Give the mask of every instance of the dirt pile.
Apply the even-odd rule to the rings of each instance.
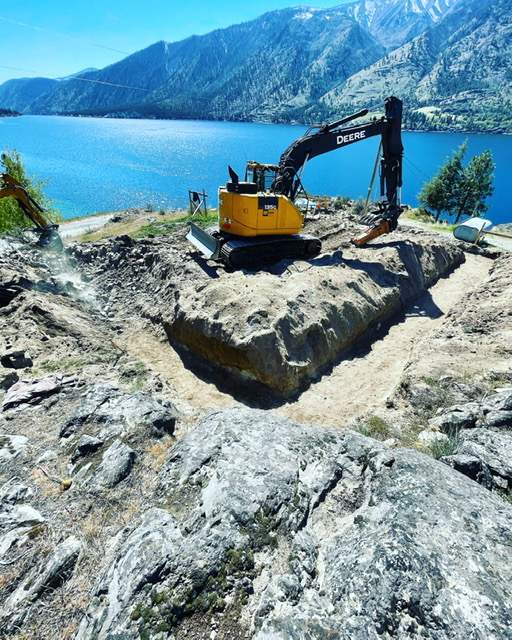
[[[280,391],[293,391],[327,365],[368,328],[395,313],[432,284],[443,274],[459,265],[464,259],[464,253],[452,242],[440,240],[439,235],[423,233],[420,240],[413,231],[397,233],[392,242],[375,244],[363,250],[350,246],[350,232],[341,229],[335,218],[325,218],[316,225],[325,250],[318,258],[307,261],[286,261],[255,271],[230,272],[218,265],[207,265],[202,258],[183,260],[192,250],[179,242],[146,240],[135,243],[128,237],[121,237],[101,245],[72,247],[72,254],[105,296],[110,291],[109,305],[117,307],[137,295],[133,303],[155,322],[161,323],[173,344],[185,347],[202,358],[251,380],[255,380]]]

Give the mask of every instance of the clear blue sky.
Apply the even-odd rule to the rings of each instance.
[[[202,34],[237,23],[253,19],[268,11],[291,6],[334,7],[350,0],[313,0],[307,2],[280,0],[260,0],[254,3],[243,0],[149,0],[138,2],[123,0],[18,0],[0,5],[0,84],[11,78],[43,76],[50,77],[66,76],[88,67],[102,68],[119,60],[160,40],[178,41],[194,34]]]

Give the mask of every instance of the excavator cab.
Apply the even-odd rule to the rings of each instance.
[[[246,166],[245,181],[254,183],[257,187],[257,191],[264,192],[270,192],[270,189],[275,179],[278,168],[278,165],[272,164],[263,164],[253,161],[249,161]]]

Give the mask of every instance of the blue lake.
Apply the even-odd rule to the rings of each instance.
[[[305,133],[306,126],[193,121],[126,120],[45,116],[24,116],[0,119],[0,149],[15,148],[20,152],[29,174],[49,180],[46,192],[66,218],[131,207],[184,208],[188,202],[188,189],[207,190],[210,206],[216,206],[218,186],[226,182],[228,163],[243,176],[246,160],[275,163],[290,143]],[[511,176],[512,136],[463,134],[419,133],[403,132],[405,151],[402,201],[413,206],[417,205],[416,197],[424,182],[429,180],[448,156],[467,138],[468,142],[467,159],[490,148],[496,165],[493,196],[489,200],[491,208],[487,215],[495,224],[512,221],[509,204],[509,183]],[[378,146],[379,138],[373,138],[314,159],[307,165],[303,175],[303,183],[307,190],[318,195],[346,195],[354,198],[366,196]]]

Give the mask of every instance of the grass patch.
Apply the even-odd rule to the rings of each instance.
[[[142,390],[148,379],[149,375],[148,370],[142,362],[137,361],[132,363],[124,369],[119,378],[120,382],[130,387],[132,392]]]
[[[192,221],[202,227],[208,226],[217,222],[218,218],[218,213],[214,210],[210,210],[207,216],[196,216],[186,215],[178,217],[172,220],[164,221],[153,221],[146,225],[142,226],[139,230],[132,234],[134,238],[144,238],[154,236],[166,235],[175,231],[177,227],[187,222]]]
[[[38,368],[33,370],[34,375],[41,373],[47,374],[57,372],[72,372],[82,368],[87,365],[104,364],[113,363],[119,355],[115,352],[98,352],[92,351],[84,356],[76,357],[68,357],[52,362],[41,363]]]
[[[433,215],[428,211],[422,208],[415,209],[411,209],[404,214],[404,217],[408,219],[420,222],[428,226],[432,230],[451,233],[457,225],[449,223],[445,221],[436,221]]]
[[[456,432],[447,439],[449,440],[439,440],[431,443],[428,447],[426,451],[429,455],[435,459],[439,459],[445,456],[451,455],[455,452],[457,445],[459,441],[459,434],[460,433]]]
[[[389,422],[379,416],[372,414],[365,417],[358,423],[357,430],[360,433],[365,436],[380,440],[385,440],[393,435],[393,429]]]
[[[504,490],[496,490],[496,493],[502,497],[502,498],[510,503],[512,503],[512,490],[508,491]]]

